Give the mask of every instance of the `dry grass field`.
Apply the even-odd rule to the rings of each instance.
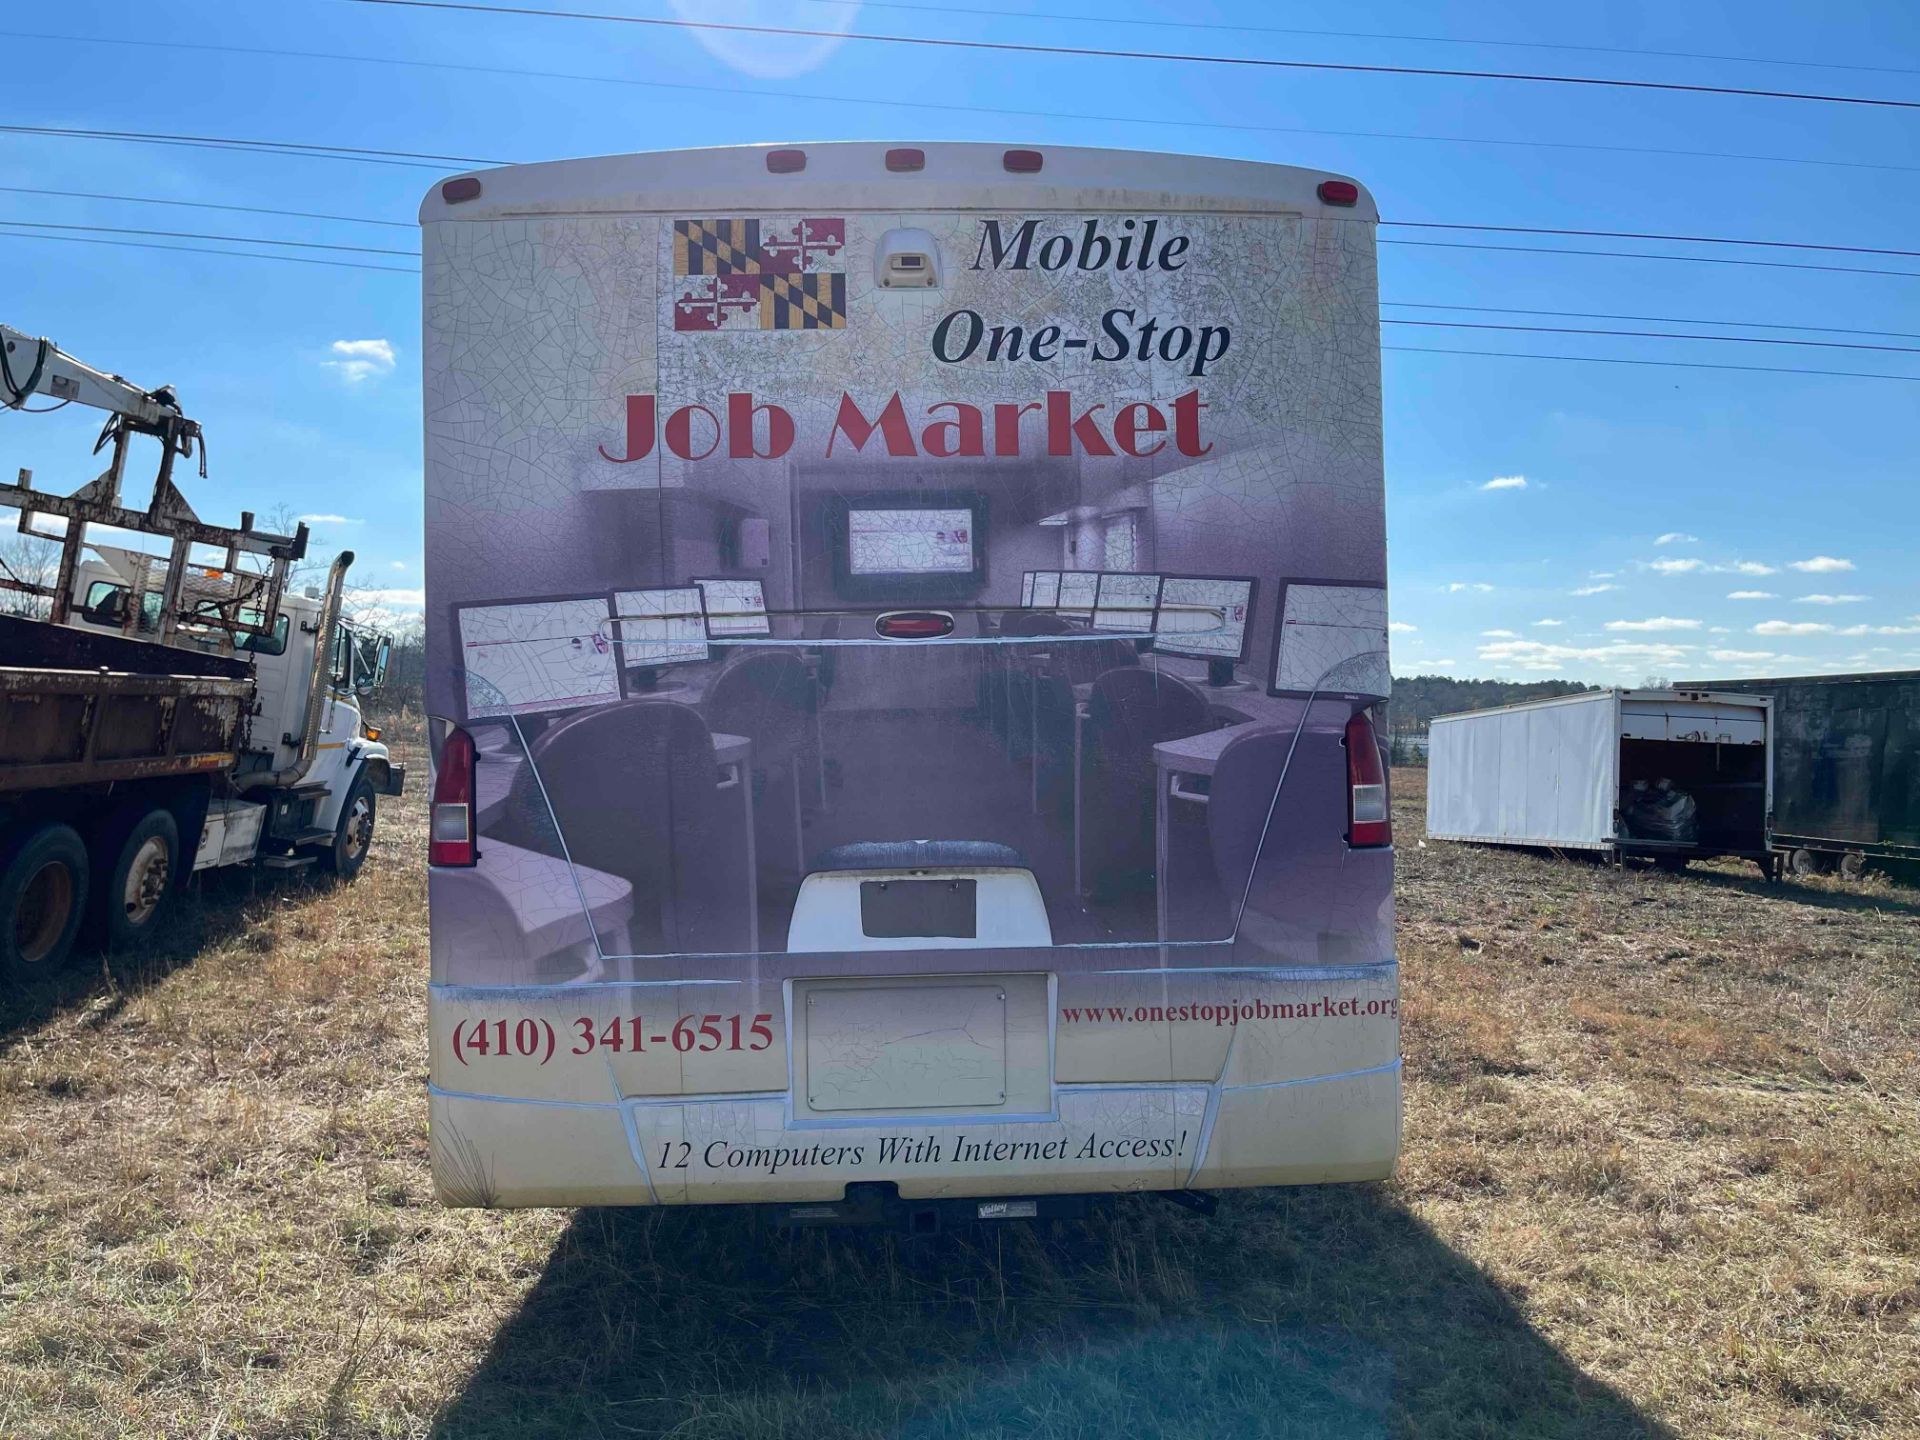
[[[1732,866],[1676,875],[1421,843],[1422,774],[1398,776],[1407,1120],[1403,1171],[1383,1187],[1233,1194],[1210,1221],[1145,1198],[1116,1201],[1085,1222],[960,1233],[913,1243],[869,1233],[779,1232],[747,1212],[443,1212],[430,1197],[425,1142],[423,805],[417,792],[385,810],[373,860],[350,888],[302,875],[212,878],[144,961],[87,964],[57,985],[0,1002],[0,1434],[11,1436],[671,1436],[1732,1437],[1920,1435],[1920,893],[1885,882],[1769,885]]]

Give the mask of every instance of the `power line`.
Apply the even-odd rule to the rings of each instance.
[[[436,161],[463,166],[497,166],[513,162],[492,159],[376,149],[225,137],[194,136],[152,132],[107,130],[11,124],[0,124],[0,133],[32,134],[68,138],[88,138],[233,150],[261,154],[299,154],[314,158],[339,158],[371,163],[405,164],[413,168],[445,168]]]
[[[660,81],[555,71],[276,48],[0,31],[0,37],[376,65],[576,82],[705,94],[872,106],[882,108],[1218,131],[1550,150],[1793,165],[1920,174],[1920,166],[1882,162],[1527,139],[1328,129],[1149,116],[982,106],[948,102],[904,100],[867,96]],[[354,159],[350,156],[322,155],[311,158]],[[370,160],[365,163],[410,163]]]
[[[1759,328],[1920,340],[1920,332],[1901,332],[1821,326],[1795,325],[1714,318],[1686,317],[1658,317],[1598,312],[1569,312],[1554,310],[1412,302],[1380,301],[1382,308],[1405,308],[1475,313],[1500,314],[1561,318],[1601,319],[1643,323],[1727,325],[1743,328]]]
[[[121,235],[133,235],[173,239],[193,239],[341,252],[418,258],[418,251],[411,250],[282,239],[91,225],[43,221],[19,221],[0,219],[0,225],[9,228],[29,227]]]
[[[1859,267],[1626,251],[1572,249],[1563,247],[1490,245],[1485,243],[1380,239],[1381,245],[1606,258],[1618,258],[1869,275],[1920,279],[1920,272]],[[1579,230],[1561,228],[1469,224],[1453,222],[1380,222],[1384,226],[1548,235],[1602,235],[1624,239],[1779,248],[1920,257],[1917,251],[1729,237],[1709,237],[1643,232]],[[0,186],[0,192],[58,195],[149,204],[178,205],[403,228],[412,228],[405,222],[350,216],[326,215],[273,207],[229,206],[92,192],[72,192]],[[0,224],[28,224],[56,228],[158,236],[166,238],[200,238],[232,243],[250,243],[404,256],[417,256],[417,251],[264,238],[79,225],[45,221],[13,222],[0,220]]]
[[[830,30],[788,26],[774,26],[479,4],[466,0],[347,0],[347,3],[417,9],[576,20],[664,28],[903,45],[935,48],[1087,58],[1122,59],[1253,68],[1488,80],[1784,100],[1911,110],[1920,109],[1920,101],[1687,83],[1531,73],[1294,60],[1195,53],[1162,52]]]
[[[346,261],[149,242],[104,239],[85,236],[41,233],[29,230],[16,229],[0,231],[0,240],[11,239],[42,240],[157,251],[169,251],[352,269],[411,275],[418,275],[417,269]]]
[[[1793,367],[1766,367],[1687,361],[1666,361],[1610,357],[1584,356],[1388,345],[1383,345],[1381,349],[1393,352],[1522,359],[1637,366],[1833,377],[1882,379],[1920,383],[1920,376],[1870,372],[1839,371]]]
[[[1175,20],[1160,20],[1127,16],[1074,14],[1032,11],[1012,12],[981,7],[904,3],[900,0],[808,0],[815,4],[862,5],[869,9],[962,14],[1002,19],[1032,19],[1156,28],[1392,41],[1701,60],[1720,62],[1906,75],[1920,73],[1908,68],[1783,59],[1764,57],[1563,43],[1382,32],[1349,31]]]
[[[1920,354],[1920,347],[1693,333],[1658,332],[1471,322],[1415,320],[1383,318],[1380,324],[1397,326],[1631,338],[1650,338],[1671,340],[1823,348],[1899,353]]]
[[[1681,234],[1663,234],[1606,230],[1551,228],[1510,225],[1394,221],[1382,219],[1377,223],[1387,227],[1524,234],[1574,237],[1649,240],[1686,243],[1780,248],[1910,258],[1920,258],[1920,250],[1881,248],[1818,243]]]
[[[1382,308],[1409,308],[1561,318],[1607,319],[1658,324],[1719,324],[1740,327],[1850,334],[1880,338],[1920,339],[1920,333],[1783,325],[1771,323],[1673,317],[1651,317],[1615,314],[1383,301]],[[1919,353],[1906,347],[1797,340],[1770,340],[1754,337],[1609,330],[1581,328],[1521,326],[1383,319],[1382,323],[1447,328],[1494,329],[1550,333],[1605,335],[1626,338],[1660,338],[1774,344]],[[53,229],[332,250],[416,258],[418,251],[380,247],[328,245],[306,241],[72,224],[50,221],[17,221],[0,219],[0,227]],[[208,206],[204,207],[291,218],[311,218],[412,229],[410,223],[355,216],[327,215],[270,207],[244,206]],[[157,204],[199,205],[203,203],[95,192],[69,192],[0,186],[0,192],[71,196],[82,198]],[[1641,235],[1636,232],[1611,232],[1639,238],[1681,238]],[[1784,242],[1729,242],[1725,243],[1784,243]]]
[[[99,200],[138,204],[203,209],[408,229],[416,228],[414,222],[398,221],[266,207],[238,205],[157,197],[47,189],[0,185],[0,193]]]
[[[1589,236],[1645,241],[1761,247],[1920,258],[1920,250],[1848,246],[1825,243],[1645,232],[1451,222],[1415,222],[1384,220],[1376,222],[1384,227],[1474,231],[1551,236]],[[28,194],[198,208],[409,229],[415,228],[414,222],[295,210],[278,207],[233,205],[101,192],[79,192],[0,185],[0,193]],[[1351,223],[1375,223],[1358,219]]]
[[[1390,345],[1382,345],[1383,351],[1497,358],[1512,358],[1644,366],[1658,368],[1680,368],[1831,377],[1920,381],[1920,376],[1788,367],[1769,367],[1611,357],[1554,355],[1530,353]],[[417,276],[417,268],[308,257],[64,234],[50,234],[23,228],[0,230],[0,239],[38,240],[292,263]]]
[[[1378,243],[1392,246],[1457,249],[1506,253],[1521,253],[1666,261],[1748,267],[1915,278],[1920,278],[1920,272],[1744,259],[1720,256],[1698,256],[1527,246],[1507,246],[1462,242],[1382,239]]]

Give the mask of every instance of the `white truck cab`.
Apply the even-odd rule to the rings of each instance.
[[[247,655],[253,667],[255,692],[245,748],[233,776],[238,782],[257,772],[285,773],[299,762],[312,686],[322,686],[311,761],[295,785],[251,789],[249,802],[211,805],[194,869],[246,859],[264,835],[288,832],[288,822],[261,824],[253,802],[302,805],[295,828],[311,843],[344,843],[347,868],[357,868],[371,839],[373,804],[354,792],[362,776],[373,794],[399,794],[405,773],[362,716],[361,697],[383,683],[392,639],[336,619],[323,637],[327,601],[316,586],[281,596],[272,632],[233,638],[216,626],[178,628],[173,641],[217,653]],[[75,567],[69,626],[145,639],[157,628],[159,592],[147,582],[165,558],[90,541],[95,557]],[[224,571],[190,570],[185,587],[189,604],[198,593],[206,606],[229,599],[231,579]],[[141,615],[128,619],[132,594],[141,595]],[[357,813],[343,826],[343,812],[352,805]]]

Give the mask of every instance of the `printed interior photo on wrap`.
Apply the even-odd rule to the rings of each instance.
[[[1374,202],[1354,181],[1291,167],[1119,151],[837,144],[635,155],[488,170],[439,184],[424,200],[428,707],[432,720],[432,1145],[439,1193],[451,1205],[841,1203],[855,1185],[913,1198],[1023,1197],[1373,1179],[1391,1173],[1399,1146],[1400,1076],[1383,714],[1389,686]]]

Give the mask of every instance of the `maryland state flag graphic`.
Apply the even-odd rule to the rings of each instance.
[[[847,229],[844,218],[762,219],[686,219],[673,222],[674,282],[670,296],[673,330],[684,332],[844,329],[846,321],[846,275],[841,267]]]

